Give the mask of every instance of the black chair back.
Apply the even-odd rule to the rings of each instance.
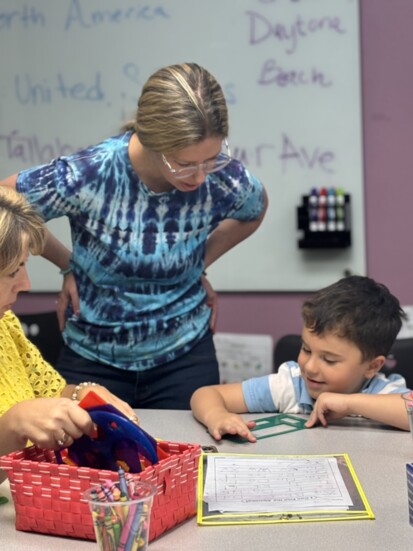
[[[44,359],[54,366],[64,343],[58,323],[56,311],[48,312],[28,314],[19,314],[17,315],[22,325],[23,330],[27,338],[34,343],[41,353]]]
[[[405,378],[408,388],[413,390],[413,338],[407,338],[405,339],[397,339],[394,343],[387,358],[382,370],[387,375],[394,373],[402,375]]]
[[[296,361],[301,347],[301,335],[295,334],[289,334],[280,338],[277,342],[274,351],[274,372],[277,372],[280,365],[287,361]]]

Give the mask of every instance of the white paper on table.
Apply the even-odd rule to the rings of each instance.
[[[314,510],[347,510],[353,503],[339,469],[337,459],[333,457],[299,457],[249,456],[241,457],[212,455],[207,457],[207,472],[204,487],[203,499],[208,505],[208,511],[235,512],[274,512]]]

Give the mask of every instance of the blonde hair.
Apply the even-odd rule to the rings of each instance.
[[[143,87],[139,100],[135,120],[124,125],[123,130],[134,129],[142,145],[153,151],[160,153],[167,153],[179,150],[199,142],[208,137],[220,137],[224,138],[228,136],[228,112],[225,98],[221,87],[215,78],[205,69],[194,63],[185,63],[168,66],[160,69],[151,75]]]
[[[45,238],[45,225],[42,218],[27,201],[24,196],[9,188],[0,186],[0,275],[7,273],[11,273],[18,269],[25,251],[25,247],[28,246],[30,252],[35,255],[40,254],[44,248]]]

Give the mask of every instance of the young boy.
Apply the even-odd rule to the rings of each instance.
[[[400,394],[408,390],[403,376],[392,374],[387,378],[379,372],[400,329],[404,315],[399,302],[385,286],[365,276],[349,276],[321,290],[303,304],[302,313],[304,324],[302,335],[302,345],[297,362],[289,361],[280,366],[277,373],[239,383],[201,387],[191,397],[191,406],[194,416],[205,425],[216,440],[220,440],[224,433],[238,434],[252,442],[257,441],[250,429],[255,425],[252,421],[246,422],[237,414],[248,412],[282,412],[311,414],[305,425],[309,428],[319,423],[326,427],[328,421],[350,415],[362,416],[403,429],[409,430],[407,414]]]

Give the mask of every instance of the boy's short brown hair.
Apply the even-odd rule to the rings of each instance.
[[[302,308],[302,314],[304,323],[307,328],[316,334],[332,333],[353,343],[360,349],[364,360],[368,360],[380,355],[387,356],[406,316],[400,305],[399,300],[390,292],[386,286],[364,276],[349,276],[315,293],[312,298],[305,301]]]

